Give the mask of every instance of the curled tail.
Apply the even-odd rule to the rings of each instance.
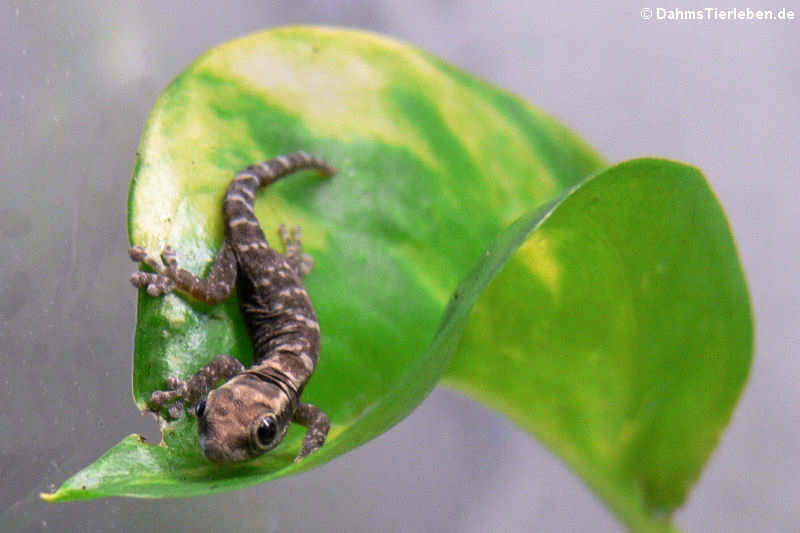
[[[228,187],[224,201],[224,211],[231,237],[236,241],[243,242],[253,242],[258,239],[266,241],[253,211],[255,195],[258,189],[266,186],[291,173],[306,169],[316,169],[323,175],[327,177],[336,174],[336,169],[326,162],[301,151],[275,157],[270,160],[257,164],[249,166],[239,171]]]

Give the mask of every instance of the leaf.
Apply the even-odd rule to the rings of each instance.
[[[436,384],[456,351],[445,382],[502,412],[551,447],[588,482],[630,528],[641,531],[671,530],[670,513],[683,502],[728,420],[746,378],[752,350],[752,320],[744,279],[725,217],[701,174],[691,167],[660,160],[632,160],[578,182],[604,165],[601,159],[564,127],[506,94],[412,48],[379,37],[340,30],[295,27],[257,34],[213,49],[175,80],[155,105],[143,137],[130,194],[131,241],[156,251],[172,243],[185,267],[203,273],[222,240],[221,200],[225,186],[239,167],[299,148],[331,160],[341,172],[328,182],[308,173],[283,181],[259,196],[255,208],[265,230],[283,223],[303,226],[305,246],[317,263],[307,282],[323,328],[323,358],[303,397],[325,408],[335,425],[322,450],[298,464],[291,463],[303,434],[296,427],[276,451],[255,461],[230,466],[212,465],[201,457],[193,418],[164,426],[164,443],[154,447],[131,435],[44,499],[62,501],[109,496],[182,497],[228,490],[312,468],[375,437],[408,414]],[[249,364],[253,355],[234,299],[218,307],[199,306],[174,295],[154,299],[140,294],[134,363],[134,397],[140,407],[168,375],[187,376],[219,353],[230,352]]]
[[[627,526],[636,531],[671,531],[670,515],[683,501],[725,428],[748,375],[753,344],[749,297],[726,217],[699,170],[664,160],[642,159],[620,164],[585,181],[548,210],[525,216],[506,232],[475,272],[481,281],[469,280],[463,290],[477,300],[464,327],[464,335],[445,382],[498,410],[545,443],[587,481]]]
[[[224,189],[240,167],[300,148],[328,160],[339,168],[339,174],[326,182],[309,172],[288,178],[258,195],[255,212],[270,238],[279,223],[302,226],[305,250],[315,257],[315,268],[306,280],[322,329],[321,361],[302,398],[321,406],[332,418],[333,428],[324,448],[297,464],[292,463],[303,434],[295,427],[277,450],[257,460],[229,466],[212,465],[201,456],[193,417],[163,427],[163,445],[150,445],[131,435],[44,498],[52,502],[110,496],[185,497],[233,489],[305,470],[327,461],[379,435],[409,413],[437,383],[458,340],[457,327],[470,308],[455,305],[435,335],[448,299],[495,236],[525,212],[548,202],[604,164],[599,156],[559,123],[510,96],[414,48],[381,37],[345,30],[293,27],[256,34],[212,49],[180,75],[156,102],[143,134],[130,190],[129,225],[131,242],[156,252],[171,243],[184,267],[203,274],[223,237],[221,206]],[[140,409],[153,390],[164,387],[167,375],[188,376],[219,353],[231,353],[249,365],[253,355],[234,299],[215,307],[198,305],[174,295],[154,299],[140,293],[135,341],[133,392]]]

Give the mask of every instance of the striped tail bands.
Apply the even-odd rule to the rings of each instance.
[[[243,230],[248,236],[264,238],[253,211],[255,195],[258,189],[266,186],[285,176],[300,170],[311,169],[318,170],[324,177],[330,177],[336,173],[336,169],[330,164],[303,151],[298,151],[276,157],[258,164],[251,165],[239,171],[228,187],[224,202],[224,210],[231,231],[238,233]]]

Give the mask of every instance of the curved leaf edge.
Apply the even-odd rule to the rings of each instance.
[[[355,30],[329,27],[289,26],[246,35],[211,49],[201,55],[177,76],[169,86],[202,64],[220,48],[230,46],[264,33],[305,31],[313,33],[346,34],[355,39],[367,40],[386,48],[399,47],[413,50],[433,66],[451,76],[458,78],[467,85],[474,84],[487,91],[493,103],[523,107],[525,112],[512,112],[518,108],[509,109],[508,115],[516,119],[520,129],[527,132],[534,144],[547,142],[539,151],[552,152],[545,163],[545,168],[555,164],[550,158],[560,161],[580,161],[586,172],[605,164],[601,156],[571,130],[540,109],[515,98],[515,102],[505,102],[502,97],[511,94],[471,75],[414,46],[377,34]],[[160,444],[144,443],[138,435],[130,435],[106,452],[96,461],[79,472],[61,486],[65,489],[71,481],[75,500],[106,496],[158,497],[144,491],[138,492],[118,488],[107,494],[92,490],[93,483],[105,487],[113,486],[115,481],[96,471],[91,476],[90,467],[104,461],[111,476],[118,476],[121,482],[126,474],[118,466],[135,467],[138,460],[149,461],[151,466],[164,461],[170,454],[166,443],[174,443],[174,424],[162,426],[162,439]],[[425,361],[431,357],[422,355],[419,364],[410,370],[408,382],[419,389],[412,405],[407,399],[399,409],[392,399],[404,396],[410,388],[398,382],[393,389],[398,394],[388,396],[391,400],[379,401],[346,426],[349,442],[331,442],[326,446],[331,458],[379,435],[375,430],[358,431],[360,425],[369,426],[368,421],[376,414],[389,411],[394,415],[390,417],[372,426],[384,426],[383,432],[406,416],[434,387],[447,362],[442,359],[439,365],[428,365]],[[149,115],[135,160],[129,192],[129,205],[142,167],[150,164],[143,149],[150,144],[155,130],[151,125],[162,120],[171,94],[169,87],[158,99]],[[260,483],[276,477],[305,470],[326,460],[322,451],[299,465],[292,464],[290,455],[277,453],[286,463],[286,467],[252,479],[249,484]],[[528,114],[533,114],[554,128],[551,133],[555,138],[540,137],[536,121],[531,122]],[[184,479],[180,481],[189,490],[159,497],[178,497],[209,493],[202,488],[192,492],[190,480]],[[133,242],[135,210],[128,209],[128,226],[129,240]],[[420,381],[415,373],[426,368],[438,377]],[[137,471],[137,482],[147,480],[140,474],[149,467],[142,462]],[[137,324],[141,318],[143,294],[140,290],[137,318]],[[222,483],[211,492],[219,492],[236,488]],[[157,476],[152,479],[153,484],[163,484],[164,479]],[[55,501],[57,493],[43,495],[47,500]],[[117,465],[109,459],[116,454],[121,464]],[[143,407],[142,400],[133,395],[139,409]],[[389,405],[386,411],[382,411],[384,403]],[[580,177],[584,172],[577,172],[575,176]]]
[[[561,204],[592,180],[618,166],[644,161],[665,162],[692,168],[702,176],[698,169],[685,164],[658,158],[642,158],[624,162],[591,175],[565,192],[555,200],[521,217],[499,235],[487,249],[468,275],[451,297],[443,313],[440,325],[427,353],[396,385],[389,393],[348,427],[349,438],[345,441],[340,440],[328,450],[324,448],[303,462],[257,476],[241,486],[258,484],[272,479],[305,471],[328,460],[326,456],[337,456],[374,438],[373,430],[359,431],[359,426],[369,426],[373,413],[394,411],[394,416],[387,419],[381,432],[386,431],[400,421],[424,400],[437,383],[437,379],[419,380],[420,375],[443,375],[461,339],[466,321],[474,304],[488,284],[503,268],[508,260],[532,233],[536,231]],[[614,490],[608,490],[607,484],[568,459],[559,456],[586,480],[611,507],[624,523],[638,531],[678,531],[667,517],[656,517],[631,511],[629,504],[615,501]],[[81,475],[89,466],[66,481],[55,493],[41,493],[42,499],[49,502],[58,502],[88,499],[108,496],[106,489],[101,494],[87,486]],[[145,449],[164,450],[163,443],[159,445],[144,443],[138,435],[130,435],[100,457],[95,464],[116,450],[124,450],[137,455]],[[187,497],[225,491],[230,489],[223,482],[219,487],[209,490],[192,491],[185,485],[171,497]],[[402,406],[398,409],[395,396],[407,392],[409,388],[416,390],[417,403],[408,410]],[[470,391],[445,379],[444,384],[491,408],[491,403],[483,401]],[[121,491],[116,496],[147,498],[163,497],[145,493]]]
[[[441,382],[444,386],[469,398],[476,402],[497,412],[541,442],[560,460],[581,477],[608,506],[622,523],[633,531],[660,533],[674,533],[680,531],[672,521],[674,511],[684,504],[688,494],[673,510],[650,509],[639,487],[633,488],[634,500],[623,496],[613,480],[609,480],[603,472],[594,469],[583,460],[564,454],[525,427],[523,423],[511,416],[489,396],[483,395],[480,390],[445,374]],[[589,176],[566,192],[552,204],[542,218],[536,219],[529,215],[521,218],[516,224],[527,224],[528,232],[514,237],[525,240],[545,223],[552,213],[591,182],[626,166],[655,164],[668,165],[693,173],[717,204],[730,239],[729,243],[734,252],[735,264],[730,265],[738,274],[742,283],[745,311],[749,325],[749,344],[743,348],[749,353],[742,380],[734,391],[731,407],[721,422],[705,459],[689,479],[689,490],[700,477],[713,452],[718,446],[724,432],[730,423],[736,405],[746,386],[754,348],[753,317],[752,301],[744,270],[728,218],[702,171],[696,166],[664,158],[644,157],[623,161]],[[500,273],[502,267],[482,284],[481,291]]]
[[[443,313],[439,327],[425,356],[400,379],[390,392],[348,426],[348,440],[336,440],[332,445],[327,445],[300,463],[289,463],[286,467],[255,477],[247,485],[259,484],[275,478],[302,472],[324,463],[329,455],[335,457],[359,446],[381,434],[397,424],[428,396],[444,373],[456,349],[472,306],[486,286],[528,236],[577,185],[559,198],[519,219],[497,237],[451,297]],[[89,465],[64,482],[56,492],[39,494],[47,502],[61,502],[90,499],[109,496],[107,489],[101,492],[92,489],[88,473],[92,467],[101,463],[108,457],[126,454],[133,460],[141,454],[164,454],[167,450],[165,442],[169,424],[163,424],[162,429],[162,440],[159,444],[145,442],[139,435],[133,434],[126,437]],[[184,485],[181,490],[167,496],[183,498],[227,491],[228,487],[224,483],[215,489],[192,491],[190,486]],[[123,490],[112,495],[141,498],[158,498],[166,496]],[[400,396],[407,397],[410,389],[418,401],[409,409],[396,399]],[[379,412],[384,419],[383,428],[376,435],[372,419]],[[418,376],[438,376],[437,379],[420,380]],[[360,432],[360,426],[371,428]],[[386,419],[386,412],[394,413]]]

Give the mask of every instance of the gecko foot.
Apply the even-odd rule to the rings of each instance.
[[[138,288],[145,288],[147,294],[154,297],[171,292],[175,289],[176,285],[172,273],[177,267],[176,253],[174,249],[168,246],[163,250],[161,259],[150,254],[140,246],[134,246],[129,249],[129,255],[132,260],[136,262],[141,262],[153,269],[155,273],[139,271],[133,273],[129,278],[132,284]]]
[[[330,429],[330,419],[323,411],[314,405],[306,403],[301,403],[296,410],[293,417],[293,421],[307,427],[307,432],[304,438],[301,449],[293,462],[298,462],[317,450],[323,445]]]
[[[302,277],[308,274],[312,269],[314,262],[313,257],[302,252],[301,233],[299,227],[294,227],[290,233],[284,224],[280,224],[278,228],[279,234],[285,247],[287,259],[297,273]]]
[[[184,411],[184,403],[183,398],[188,394],[188,385],[186,381],[171,376],[167,378],[167,390],[158,390],[153,392],[148,403],[148,409],[153,412],[158,414],[161,408],[166,407],[168,414],[171,419],[178,419],[183,417]]]

